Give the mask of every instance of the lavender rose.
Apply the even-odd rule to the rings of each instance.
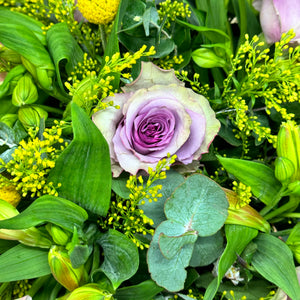
[[[148,170],[148,166],[154,169],[158,161],[167,156],[168,153],[172,155],[176,154],[178,161],[184,164],[188,164],[200,158],[202,153],[208,152],[208,148],[213,139],[218,132],[220,125],[206,98],[197,94],[190,89],[184,87],[184,83],[176,78],[173,70],[163,70],[151,63],[142,63],[142,70],[138,78],[132,83],[122,88],[124,93],[117,94],[113,97],[107,97],[105,101],[113,100],[115,105],[119,105],[121,109],[110,108],[93,114],[93,120],[108,142],[110,149],[113,176],[118,177],[123,170],[135,175],[139,170]]]

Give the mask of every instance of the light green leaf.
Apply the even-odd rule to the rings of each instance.
[[[34,226],[43,224],[49,222],[59,226],[73,233],[74,226],[81,228],[84,221],[89,217],[84,209],[70,201],[58,197],[47,195],[45,195],[35,200],[30,206],[29,206],[23,211],[19,214],[12,218],[3,220],[0,221],[0,228],[5,229],[26,229]]]
[[[205,176],[199,174],[195,174],[187,178],[186,181],[179,186],[165,203],[165,213],[168,219],[173,220],[183,225],[185,228],[198,231],[198,236],[208,236],[217,232],[223,225],[227,217],[228,202],[225,194],[221,187],[212,180]]]
[[[290,249],[284,242],[277,238],[273,236],[266,234],[259,234],[253,241],[257,246],[257,250],[254,254],[251,262],[253,266],[263,277],[282,289],[291,299],[296,300],[300,300],[300,286],[298,281],[294,263],[293,259],[293,255]]]
[[[115,230],[110,230],[101,236],[96,242],[101,246],[104,252],[104,263],[100,266],[100,270],[109,278],[112,284],[114,289],[115,289],[124,281],[128,279],[133,276],[136,272],[138,268],[139,264],[139,257],[137,248],[135,244],[128,238],[123,234]]]
[[[75,67],[78,63],[83,61],[83,52],[80,47],[71,34],[68,27],[65,23],[57,23],[50,28],[47,32],[46,36],[47,40],[48,48],[54,62],[57,77],[59,85],[62,91],[64,91],[64,87],[60,74],[65,72],[69,76]],[[66,78],[65,77],[63,80],[64,82]]]
[[[9,24],[16,24],[21,26],[24,28],[28,29],[34,33],[34,34],[40,41],[43,45],[46,45],[46,38],[44,34],[43,35],[43,31],[42,26],[43,28],[44,24],[36,20],[35,19],[24,14],[13,11],[12,11],[8,8],[0,7],[0,23]]]
[[[0,256],[0,282],[7,282],[40,277],[51,273],[50,268],[48,264],[48,251],[38,248],[30,247],[20,244],[12,248],[7,251]]]
[[[246,185],[250,186],[252,193],[264,203],[267,205],[271,204],[274,199],[276,198],[275,195],[278,194],[281,188],[281,183],[275,178],[274,171],[269,167],[261,163],[239,159],[226,158],[219,156],[217,156],[219,160],[226,170],[228,172],[235,176],[237,179]]]
[[[62,185],[59,190],[59,196],[70,200],[81,205],[83,207],[98,215],[105,216],[109,208],[111,192],[111,171],[109,151],[107,143],[101,133],[83,110],[76,103],[72,103],[71,107],[72,111],[72,122],[74,134],[74,138],[71,143],[64,151],[57,160],[55,167],[51,171],[49,175],[49,182],[54,182],[54,185],[61,183]]]

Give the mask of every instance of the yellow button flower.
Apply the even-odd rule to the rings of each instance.
[[[120,1],[121,0],[78,0],[78,6],[79,10],[86,19],[90,22],[96,24],[105,25],[111,22],[114,18],[117,12]]]

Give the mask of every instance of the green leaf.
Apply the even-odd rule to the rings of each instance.
[[[152,219],[154,223],[154,227],[156,227],[162,222],[167,219],[164,213],[164,205],[166,201],[170,196],[175,189],[185,180],[183,176],[179,173],[172,170],[166,171],[167,178],[162,180],[158,180],[152,185],[154,186],[162,184],[162,190],[160,191],[163,197],[158,198],[158,201],[149,203],[149,201],[145,198],[145,204],[139,206],[139,208],[143,210],[146,216]]]
[[[168,219],[175,220],[186,228],[192,230],[196,230],[199,236],[208,236],[217,232],[223,225],[227,217],[228,202],[225,194],[221,187],[212,180],[205,176],[199,174],[195,174],[187,178],[186,181],[179,186],[165,203],[165,214]]]
[[[119,300],[126,300],[130,299],[139,300],[152,300],[154,296],[161,292],[164,289],[154,284],[156,283],[150,280],[147,280],[137,285],[125,287],[117,289],[116,293],[115,293],[114,297]]]
[[[85,210],[79,206],[68,200],[53,196],[45,195],[35,200],[30,206],[29,206],[23,211],[19,214],[12,218],[3,220],[0,221],[0,228],[5,229],[26,229],[34,226],[43,224],[49,222],[59,226],[73,233],[74,226],[81,228],[85,220],[87,220],[88,216]]]
[[[51,273],[50,268],[48,264],[48,251],[43,250],[39,248],[35,248],[26,246],[20,244],[3,253],[0,257],[0,282],[5,282],[21,280],[34,278],[46,275]]]
[[[49,54],[43,45],[40,41],[34,34],[32,31],[21,25],[1,23],[0,30],[0,39],[2,44],[20,54],[36,67],[40,67],[45,70],[54,70],[54,66],[51,59]]]
[[[214,299],[214,297],[218,290],[219,285],[223,277],[232,264],[234,263],[237,257],[236,254],[241,255],[242,252],[252,239],[256,237],[258,230],[249,227],[238,225],[225,225],[225,231],[226,235],[227,243],[225,250],[222,255],[219,261],[218,268],[218,276],[211,282],[206,291],[204,296],[204,300],[210,300]]]
[[[78,63],[83,61],[83,52],[78,44],[70,32],[67,25],[64,23],[57,23],[50,28],[47,32],[46,39],[47,37],[47,44],[55,66],[58,83],[62,91],[64,91],[64,86],[61,77],[61,73],[65,73],[69,76],[75,67]],[[67,80],[65,77],[63,81]]]
[[[100,270],[109,278],[115,290],[123,281],[128,279],[133,276],[136,272],[138,268],[139,264],[139,257],[137,248],[135,244],[127,237],[123,234],[115,230],[111,229],[106,233],[104,234],[96,241],[103,248],[104,254],[104,263],[100,266]]]
[[[0,23],[9,24],[16,24],[21,26],[24,28],[28,29],[34,33],[34,34],[40,41],[43,45],[46,45],[46,38],[44,34],[43,35],[43,31],[42,26],[43,28],[44,24],[36,20],[35,19],[24,14],[13,11],[12,11],[8,8],[0,7]]]
[[[294,263],[293,259],[293,255],[290,249],[284,242],[277,238],[273,236],[266,234],[260,234],[255,238],[254,242],[257,246],[257,250],[254,254],[251,262],[253,266],[263,277],[282,289],[291,299],[300,300],[300,286],[298,281]]]
[[[278,194],[281,188],[281,183],[275,178],[274,171],[269,167],[261,163],[239,159],[226,158],[219,156],[217,156],[219,160],[226,170],[228,172],[235,176],[237,179],[246,185],[250,186],[252,193],[264,203],[264,204],[269,205],[276,198],[275,195]]]
[[[210,264],[216,260],[222,253],[224,249],[223,245],[224,241],[221,231],[218,231],[217,233],[211,236],[205,237],[198,237],[197,241],[195,242],[193,254],[190,261],[189,265],[193,267],[205,266]]]
[[[148,36],[150,35],[150,31],[151,23],[157,24],[157,23],[159,20],[159,16],[157,10],[154,8],[156,7],[150,7],[146,9],[143,15],[143,24],[146,36]]]
[[[64,151],[57,160],[55,167],[51,171],[49,175],[49,182],[54,182],[54,185],[61,183],[62,185],[59,190],[59,196],[70,200],[81,205],[83,207],[98,215],[105,216],[109,208],[111,191],[111,171],[109,149],[106,141],[98,129],[83,110],[76,103],[71,103],[72,117],[72,122],[74,134],[74,138],[71,143]]]
[[[190,259],[192,254],[194,245],[192,243],[188,243],[182,246],[181,248],[173,258],[167,259],[162,253],[160,249],[159,243],[159,239],[162,233],[166,234],[169,236],[179,236],[185,233],[185,228],[180,224],[173,221],[168,220],[163,222],[157,227],[149,248],[147,257],[149,270],[152,278],[158,285],[163,287],[168,290],[173,292],[181,290],[184,288],[184,283],[187,275],[187,271],[185,269],[189,264]]]

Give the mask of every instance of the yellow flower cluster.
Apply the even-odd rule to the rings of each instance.
[[[73,100],[85,109],[88,114],[107,108],[107,106],[113,106],[113,103],[105,103],[101,101],[108,96],[113,96],[114,92],[116,92],[113,88],[112,81],[114,80],[114,76],[108,75],[112,73],[118,73],[127,79],[131,75],[127,73],[123,73],[124,69],[129,69],[142,57],[150,56],[156,54],[153,46],[146,52],[146,48],[145,44],[140,50],[132,54],[126,52],[122,58],[119,52],[114,54],[111,58],[106,56],[99,72],[99,66],[92,60],[85,56],[83,63],[79,63],[73,76],[69,78],[69,82],[65,83],[70,95],[73,96]],[[78,78],[79,76],[83,78],[81,82]],[[69,83],[73,81],[73,84]]]
[[[105,25],[109,23],[114,19],[117,12],[120,1],[121,0],[78,0],[78,6],[79,10],[86,19],[90,22],[96,24]]]
[[[47,182],[47,176],[52,168],[54,168],[56,160],[65,147],[64,141],[61,137],[62,133],[62,128],[65,124],[64,120],[57,124],[51,128],[46,128],[43,134],[43,139],[36,138],[34,130],[29,129],[29,133],[30,137],[27,141],[23,140],[19,143],[19,146],[12,155],[12,159],[7,164],[2,159],[1,165],[12,178],[8,181],[4,176],[0,177],[0,187],[4,187],[8,185],[14,185],[17,191],[20,191],[23,197],[30,193],[32,197],[39,197],[44,194],[57,195],[56,189],[60,187],[60,183],[55,187],[52,182]]]
[[[248,298],[245,296],[243,296],[239,299],[236,298],[235,295],[234,291],[232,290],[230,290],[229,293],[226,291],[223,292],[220,300],[226,299],[230,300],[245,300]]]
[[[167,0],[165,1],[160,3],[160,6],[158,12],[159,15],[161,20],[165,21],[165,25],[168,29],[171,26],[171,22],[175,21],[178,17],[184,18],[189,17],[191,16],[191,12],[189,9],[189,5],[184,5],[184,3],[183,2]]]
[[[21,280],[17,281],[14,283],[13,292],[13,298],[19,297],[18,298],[24,297],[27,293],[27,291],[31,288],[31,284],[29,283],[27,279],[25,280]]]
[[[1,189],[0,187],[0,199],[4,200],[9,203],[15,207],[17,206],[21,199],[21,197],[19,193],[16,189],[14,185],[9,185],[5,186],[4,185]]]
[[[158,192],[162,189],[162,185],[153,186],[153,184],[157,179],[166,179],[166,174],[165,170],[169,169],[169,166],[174,163],[176,159],[176,155],[173,156],[170,156],[158,162],[155,170],[153,170],[150,167],[148,171],[149,175],[145,183],[142,176],[137,177],[136,175],[130,176],[126,185],[130,192],[129,199],[123,199],[117,196],[115,201],[112,201],[107,217],[98,221],[100,228],[106,230],[109,228],[113,228],[122,232],[127,236],[141,249],[147,248],[150,246],[140,239],[136,234],[145,235],[149,234],[153,236],[154,230],[148,227],[153,225],[153,220],[146,216],[143,210],[137,206],[144,204],[146,200],[150,202],[157,201],[157,198],[162,197],[162,194]]]
[[[233,186],[232,190],[235,192],[236,192],[238,200],[235,208],[239,209],[240,208],[250,203],[251,201],[252,194],[251,191],[251,187],[249,186],[247,186],[241,182],[233,181]]]
[[[175,68],[176,68],[176,65],[180,65],[184,60],[182,56],[182,55],[170,57],[168,54],[168,56],[161,58],[153,63],[157,64],[160,68],[168,70],[168,69]]]

